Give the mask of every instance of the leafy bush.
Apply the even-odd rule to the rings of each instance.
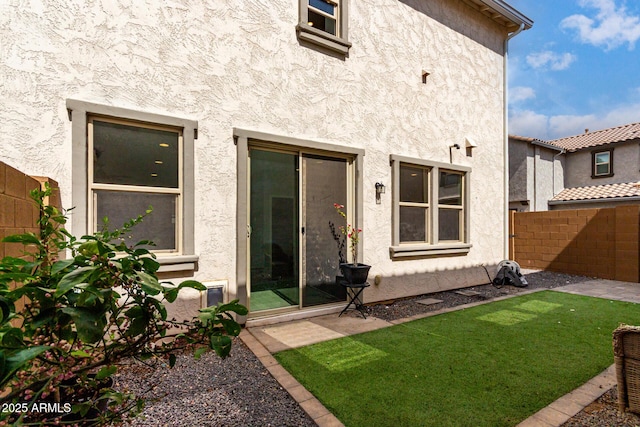
[[[144,219],[144,214],[130,221],[120,230],[99,232],[77,239],[64,228],[66,215],[54,207],[45,205],[43,201],[52,191],[48,188],[30,193],[40,210],[40,236],[30,233],[6,237],[3,241],[24,244],[25,257],[6,257],[0,261],[0,385],[2,406],[13,410],[0,413],[0,424],[17,423],[51,424],[57,421],[63,423],[100,424],[121,420],[142,410],[143,402],[133,396],[111,389],[111,376],[116,372],[118,363],[127,358],[147,359],[153,357],[166,357],[171,368],[176,361],[176,353],[189,347],[197,357],[210,348],[225,358],[231,350],[231,336],[237,336],[241,328],[230,313],[247,314],[247,309],[236,301],[200,310],[199,316],[189,321],[168,320],[164,301],[174,302],[183,288],[206,289],[199,281],[187,280],[176,286],[169,282],[160,282],[156,274],[160,265],[148,248],[152,242],[142,241],[131,247],[127,246],[124,238],[135,225]],[[25,302],[24,308],[16,312],[16,304],[22,298]],[[67,254],[62,260],[58,254]]]

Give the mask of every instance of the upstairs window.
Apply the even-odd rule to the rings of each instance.
[[[337,2],[321,0],[308,0],[308,24],[312,27],[328,33],[337,37],[339,7]]]
[[[604,151],[592,152],[592,178],[608,177],[613,176],[613,150]]]
[[[338,54],[346,56],[351,45],[348,41],[347,20],[347,0],[299,0],[299,22],[296,28],[299,40],[327,49]]]

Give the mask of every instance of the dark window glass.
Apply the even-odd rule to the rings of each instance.
[[[93,179],[94,183],[172,188],[178,188],[178,164],[179,136],[178,132],[159,130],[93,120],[93,162],[94,168]]]
[[[427,208],[400,206],[400,242],[425,242],[427,237],[426,218],[427,212]]]
[[[462,174],[441,171],[440,174],[439,188],[438,203],[442,205],[453,205],[462,206]]]
[[[400,170],[400,202],[428,203],[428,182],[427,178],[428,174],[428,170],[421,168],[401,165]]]
[[[96,230],[101,230],[103,226],[103,218],[108,217],[110,231],[121,227],[124,223],[144,213],[150,205],[153,209],[152,213],[145,217],[143,221],[132,229],[130,234],[125,237],[128,245],[132,245],[144,239],[153,241],[156,246],[149,248],[155,250],[176,250],[176,209],[177,195],[130,192],[104,191],[95,191],[97,216],[96,221]]]
[[[313,27],[333,35],[336,35],[336,23],[335,19],[326,16],[315,12],[309,8],[308,15],[308,24]]]
[[[461,210],[455,209],[440,208],[438,213],[439,221],[438,229],[439,233],[439,241],[460,241],[460,216],[463,212]]]

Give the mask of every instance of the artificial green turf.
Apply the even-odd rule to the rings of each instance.
[[[612,332],[620,323],[640,324],[640,305],[550,291],[544,291],[448,313],[366,333],[342,338],[275,354],[276,359],[348,427],[361,426],[513,426],[600,373],[613,363]]]

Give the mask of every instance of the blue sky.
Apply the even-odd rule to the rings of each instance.
[[[533,27],[512,39],[509,44],[509,133],[548,140],[584,133],[585,129],[597,130],[640,121],[640,0],[507,0],[511,5],[534,21]]]

